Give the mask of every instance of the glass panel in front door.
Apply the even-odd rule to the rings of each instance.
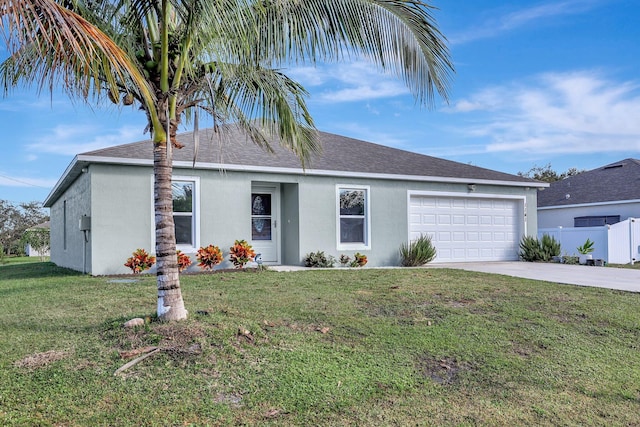
[[[251,217],[252,225],[252,240],[272,240],[272,226],[271,228],[272,212],[271,199],[272,195],[268,193],[252,193],[252,213]]]

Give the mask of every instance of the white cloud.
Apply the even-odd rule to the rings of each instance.
[[[476,26],[457,34],[452,34],[448,39],[452,45],[461,44],[481,39],[492,38],[497,37],[503,34],[523,27],[541,22],[547,24],[551,18],[584,13],[598,6],[603,0],[567,0],[543,3],[535,6],[506,13],[488,19]],[[495,10],[491,13],[498,13]]]
[[[594,153],[604,151],[640,151],[640,87],[640,82],[618,82],[604,78],[598,72],[583,71],[568,73],[550,73],[538,76],[528,82],[488,88],[468,98],[457,101],[448,112],[471,115],[475,124],[461,127],[467,138],[479,138],[490,139],[485,148],[487,152],[552,153]]]
[[[409,90],[397,77],[381,71],[376,65],[366,61],[362,60],[348,63],[321,65],[315,68],[305,67],[291,69],[288,73],[289,76],[301,82],[304,87],[314,87],[315,96],[312,101],[324,103],[338,103],[360,101],[394,97],[407,94]]]
[[[45,136],[40,136],[36,142],[28,145],[28,149],[35,153],[50,153],[64,155],[76,155],[76,154],[131,142],[145,138],[139,127],[128,126],[112,129],[98,129],[93,126],[88,126],[66,124],[62,125],[58,125]]]
[[[304,86],[318,86],[322,84],[326,81],[327,76],[323,69],[318,67],[298,67],[287,70],[286,74],[291,78],[297,81],[304,82]]]

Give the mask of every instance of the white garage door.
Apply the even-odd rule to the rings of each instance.
[[[409,239],[415,239],[422,234],[431,236],[437,251],[435,262],[496,261],[517,260],[521,232],[522,200],[482,198],[412,195],[410,199],[409,216]]]

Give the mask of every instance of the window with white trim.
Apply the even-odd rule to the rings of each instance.
[[[369,202],[369,187],[365,186],[348,186],[337,186],[337,211],[338,249],[368,249],[370,245],[370,225]]]
[[[173,215],[175,229],[176,245],[181,246],[196,247],[196,220],[195,192],[195,182],[183,180],[172,180],[172,187]]]

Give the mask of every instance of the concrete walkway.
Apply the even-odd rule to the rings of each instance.
[[[606,267],[599,267],[576,265],[569,265],[554,263],[508,262],[487,262],[485,263],[455,263],[429,264],[427,268],[448,268],[504,275],[558,283],[597,287],[636,292],[640,292],[640,270]]]

